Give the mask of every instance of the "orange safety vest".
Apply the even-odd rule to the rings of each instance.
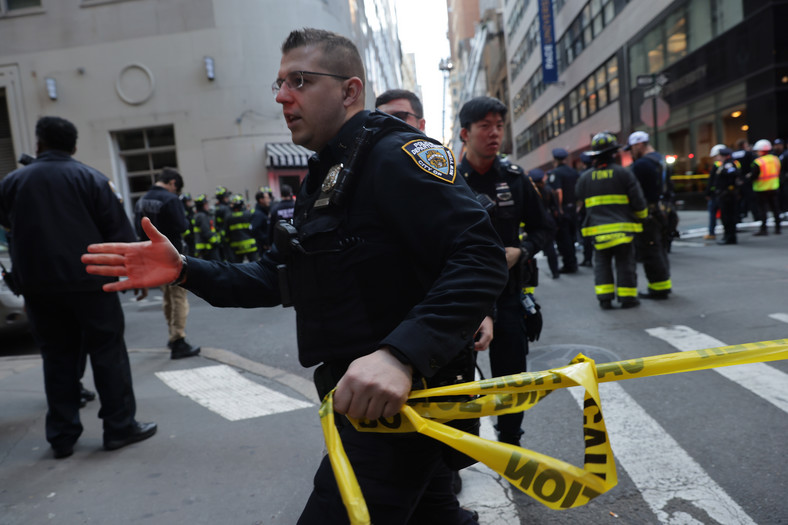
[[[760,172],[759,176],[753,183],[753,190],[759,192],[775,190],[779,189],[779,177],[781,166],[779,159],[774,155],[768,154],[755,159],[754,163],[758,165]]]

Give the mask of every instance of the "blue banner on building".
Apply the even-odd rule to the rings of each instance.
[[[542,63],[543,81],[545,84],[558,82],[558,71],[554,33],[552,0],[539,0],[539,16],[541,43]]]

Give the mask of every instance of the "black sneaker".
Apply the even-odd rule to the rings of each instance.
[[[200,347],[195,347],[185,341],[185,338],[180,338],[168,344],[171,349],[171,359],[179,359],[191,357],[198,355],[201,349]]]

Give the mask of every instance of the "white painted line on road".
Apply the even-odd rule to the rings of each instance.
[[[665,510],[677,503],[687,503],[706,512],[716,523],[745,525],[756,524],[746,513],[654,419],[619,385],[615,383],[599,384],[603,412],[615,457],[635,484],[646,502],[662,524],[679,525],[704,524],[685,512]],[[583,388],[568,389],[582,410],[583,406]]]
[[[193,400],[230,421],[237,421],[315,406],[310,403],[292,398],[245,378],[234,369],[226,365],[206,367],[175,371],[156,372],[156,376],[175,391]]]
[[[774,405],[781,410],[788,413],[788,375],[764,363],[748,364],[714,368],[714,371],[745,388]],[[676,326],[647,329],[646,332],[655,337],[664,340],[680,351],[687,351],[726,346],[722,341],[694,330],[686,326],[678,325]]]
[[[461,471],[461,475],[463,482],[463,488],[458,498],[462,507],[474,510],[479,513],[479,522],[488,525],[508,525],[520,523],[518,510],[512,499],[510,486],[508,481],[482,463],[478,463]],[[480,436],[486,439],[497,440],[491,417],[481,418]]]
[[[788,323],[788,314],[784,313],[772,313],[774,314],[769,314],[769,317],[782,322],[787,323]]]

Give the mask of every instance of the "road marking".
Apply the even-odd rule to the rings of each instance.
[[[788,323],[788,314],[784,313],[772,313],[774,314],[769,314],[769,317],[782,322],[787,323]]]
[[[462,507],[477,511],[479,515],[479,522],[488,525],[509,525],[520,522],[518,510],[512,499],[511,489],[508,481],[482,463],[478,463],[461,471],[463,483],[463,488],[458,498]],[[480,436],[493,441],[497,439],[491,418],[481,418]]]
[[[623,467],[661,523],[673,525],[703,525],[703,521],[684,511],[668,509],[676,505],[688,504],[702,510],[717,523],[747,525],[755,523],[746,513],[654,419],[619,385],[615,383],[599,384],[602,407],[607,428],[618,464]],[[583,389],[570,387],[569,392],[583,410]]]
[[[315,406],[311,403],[289,397],[245,378],[234,369],[226,365],[214,366],[174,371],[157,372],[154,374],[175,391],[193,400],[230,421],[237,421]]]
[[[764,363],[749,364],[714,368],[714,371],[745,388],[767,401],[771,403],[784,412],[788,413],[788,375]],[[687,351],[726,346],[722,341],[702,333],[697,332],[686,326],[679,325],[675,326],[647,329],[646,332],[655,337],[664,340],[679,350]]]

